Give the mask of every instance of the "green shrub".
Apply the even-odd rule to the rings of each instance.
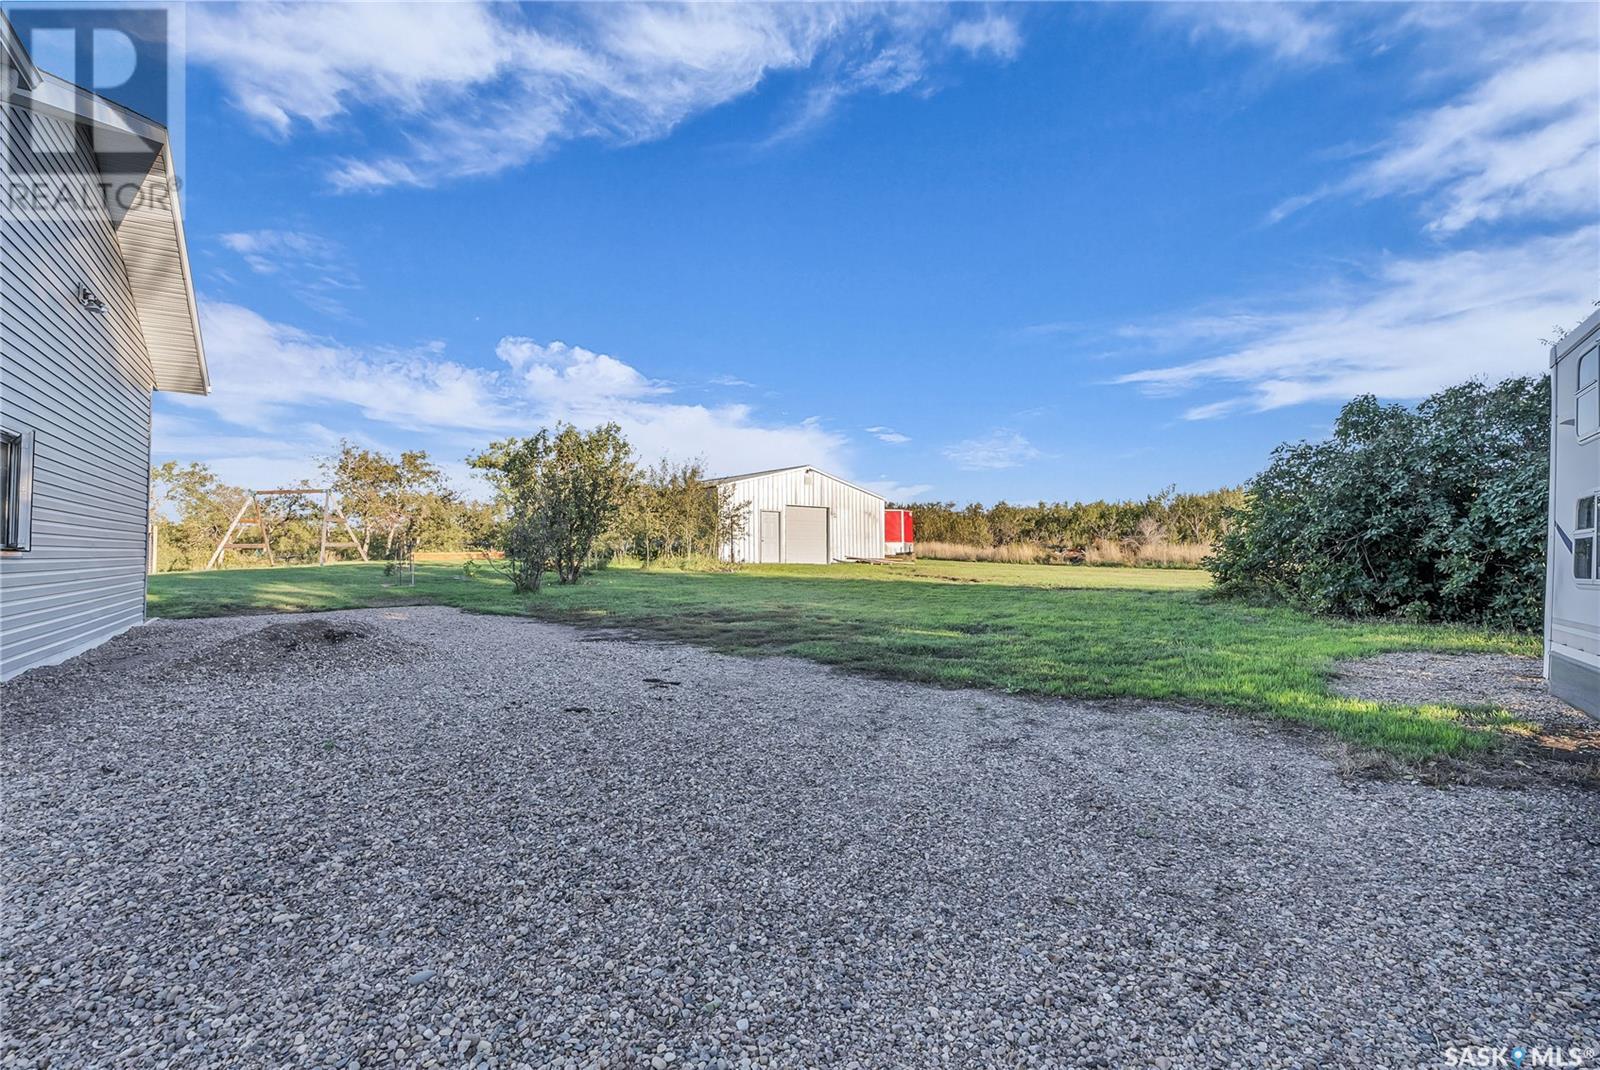
[[[1344,406],[1328,441],[1280,445],[1267,469],[1249,483],[1244,505],[1218,543],[1210,564],[1220,593],[1280,599],[1319,611],[1356,616],[1389,615],[1416,620],[1445,620],[1516,629],[1536,629],[1542,620],[1548,457],[1549,383],[1543,377],[1511,379],[1492,387],[1474,382],[1444,390],[1410,409],[1363,396]]]

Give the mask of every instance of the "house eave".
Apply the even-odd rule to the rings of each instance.
[[[8,68],[16,72],[18,87],[25,90],[34,88],[39,82],[41,73],[34,65],[26,49],[9,20],[0,15],[0,51],[3,51]]]
[[[9,52],[16,35],[8,20],[0,19],[9,62],[19,73],[16,86],[9,88],[5,106],[28,109],[57,120],[89,126],[98,138],[109,138],[120,156],[141,159],[147,151],[149,163],[130,206],[112,220],[152,369],[154,390],[208,395],[211,389],[167,132],[163,125],[49,73],[34,69],[31,85]]]

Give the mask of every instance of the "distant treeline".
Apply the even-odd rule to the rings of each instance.
[[[342,442],[338,453],[320,459],[321,486],[330,490],[369,559],[395,560],[414,552],[500,551],[523,571],[513,578],[533,589],[542,571],[555,570],[563,582],[574,580],[583,568],[628,554],[647,566],[718,568],[718,548],[739,534],[743,514],[708,480],[702,461],[641,463],[615,424],[585,432],[562,423],[531,436],[494,443],[468,460],[496,491],[491,501],[476,501],[453,490],[424,450],[405,451],[396,456]],[[167,462],[151,469],[151,517],[156,529],[157,571],[203,569],[251,493],[224,482],[206,464]],[[276,495],[259,499],[276,563],[306,563],[318,560],[323,497],[308,487],[306,494]],[[262,563],[260,550],[229,550],[219,562],[224,567]],[[235,541],[258,542],[258,529],[251,525]],[[356,560],[356,550],[330,551],[334,560]],[[332,533],[337,542],[347,540],[342,525]]]
[[[1188,552],[1169,555],[1175,563],[1197,563],[1207,548],[1229,530],[1232,512],[1244,504],[1243,491],[1233,487],[1202,493],[1179,493],[1171,487],[1142,500],[1041,503],[1017,506],[1003,501],[988,507],[976,503],[959,509],[953,502],[922,502],[896,506],[913,510],[918,552],[930,557],[941,552],[939,547],[983,548],[1010,551],[996,556],[1008,560],[1088,561],[1095,563],[1151,559],[1158,563],[1167,547],[1189,547]]]

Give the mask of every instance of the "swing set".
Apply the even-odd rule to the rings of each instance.
[[[311,498],[321,494],[322,504],[317,565],[327,564],[329,550],[354,549],[364,563],[369,560],[365,545],[358,539],[345,513],[334,504],[331,488],[297,488],[252,491],[240,508],[205,566],[206,571],[216,568],[229,550],[245,550],[262,551],[269,564],[276,565],[266,515],[261,506],[261,498],[293,496]],[[343,532],[344,538],[330,541],[336,524]],[[253,511],[253,517],[246,516]]]

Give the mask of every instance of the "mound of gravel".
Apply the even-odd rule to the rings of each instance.
[[[269,623],[239,636],[229,636],[211,644],[181,662],[182,669],[252,674],[308,670],[332,672],[342,669],[359,671],[362,666],[389,660],[405,661],[424,648],[405,639],[379,619],[335,620],[322,613]]]
[[[1329,753],[1256,723],[1170,706],[1069,704],[855,678],[799,661],[734,659],[683,647],[591,638],[558,626],[430,608],[153,624],[66,665],[3,686],[3,910],[0,932],[0,1066],[606,1066],[649,1067],[1442,1065],[1453,1043],[1596,1045],[1600,830],[1596,795],[1565,788],[1514,791],[1339,780]],[[199,651],[283,649],[295,672],[194,668]],[[321,656],[392,640],[404,658]]]

